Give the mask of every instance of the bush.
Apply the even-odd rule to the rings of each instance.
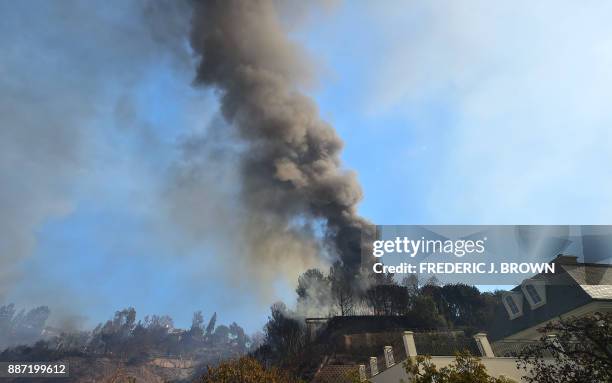
[[[518,366],[526,370],[528,374],[524,380],[529,383],[612,383],[612,313],[594,313],[580,318],[572,317],[550,322],[539,330],[542,334],[540,341],[536,344],[526,348],[518,355]]]
[[[201,379],[201,383],[303,383],[303,381],[291,377],[287,372],[274,368],[266,368],[259,362],[255,359],[250,357],[245,357],[238,359],[222,363],[216,367],[208,367],[208,371]]]
[[[499,378],[491,377],[487,372],[485,367],[478,358],[473,357],[468,353],[459,353],[456,357],[455,361],[449,366],[438,369],[433,363],[430,356],[417,356],[414,360],[410,358],[403,364],[408,375],[412,376],[411,383],[514,383],[514,381],[503,377]]]

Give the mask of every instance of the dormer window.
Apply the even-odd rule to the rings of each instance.
[[[508,292],[502,297],[502,301],[507,312],[510,320],[512,320],[523,315],[523,295],[519,292]]]
[[[515,315],[519,313],[519,311],[518,307],[514,301],[511,296],[506,296],[506,303],[507,303],[509,308],[510,308],[511,313]]]
[[[527,279],[521,284],[521,288],[532,310],[536,309],[546,304],[546,288],[544,280],[532,279]]]
[[[538,303],[542,301],[542,300],[538,293],[533,285],[528,285],[527,284],[526,289],[532,301],[537,304]]]

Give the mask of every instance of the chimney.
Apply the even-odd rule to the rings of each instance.
[[[561,264],[575,264],[579,263],[577,261],[578,257],[577,256],[573,256],[561,254],[558,254],[556,258],[551,261],[552,263]]]

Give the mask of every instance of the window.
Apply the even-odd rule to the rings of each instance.
[[[505,299],[507,304],[510,309],[512,314],[515,315],[519,313],[519,309],[515,302],[514,301],[511,296],[507,296]]]
[[[513,320],[523,315],[523,302],[525,295],[517,291],[513,291],[504,294],[502,298],[502,302],[506,311],[507,311],[510,320]]]
[[[521,288],[523,295],[527,300],[531,309],[534,310],[546,304],[546,283],[544,280],[528,279],[521,284]]]
[[[536,304],[542,301],[541,297],[540,296],[533,285],[529,284],[525,286],[527,287],[526,288],[527,292],[529,295],[534,304]]]

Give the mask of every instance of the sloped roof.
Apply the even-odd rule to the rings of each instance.
[[[546,304],[535,309],[531,309],[530,305],[526,302],[523,303],[523,315],[510,320],[506,311],[502,308],[496,312],[497,325],[489,328],[489,337],[493,340],[501,339],[569,312],[597,300],[602,301],[612,301],[612,265],[601,263],[578,263],[566,256],[556,258],[553,262],[558,266],[554,274],[540,273],[529,279],[542,280],[546,281]],[[521,284],[512,289],[512,291],[521,292]]]
[[[600,264],[563,264],[562,267],[573,280],[593,299],[612,299],[612,265]]]

